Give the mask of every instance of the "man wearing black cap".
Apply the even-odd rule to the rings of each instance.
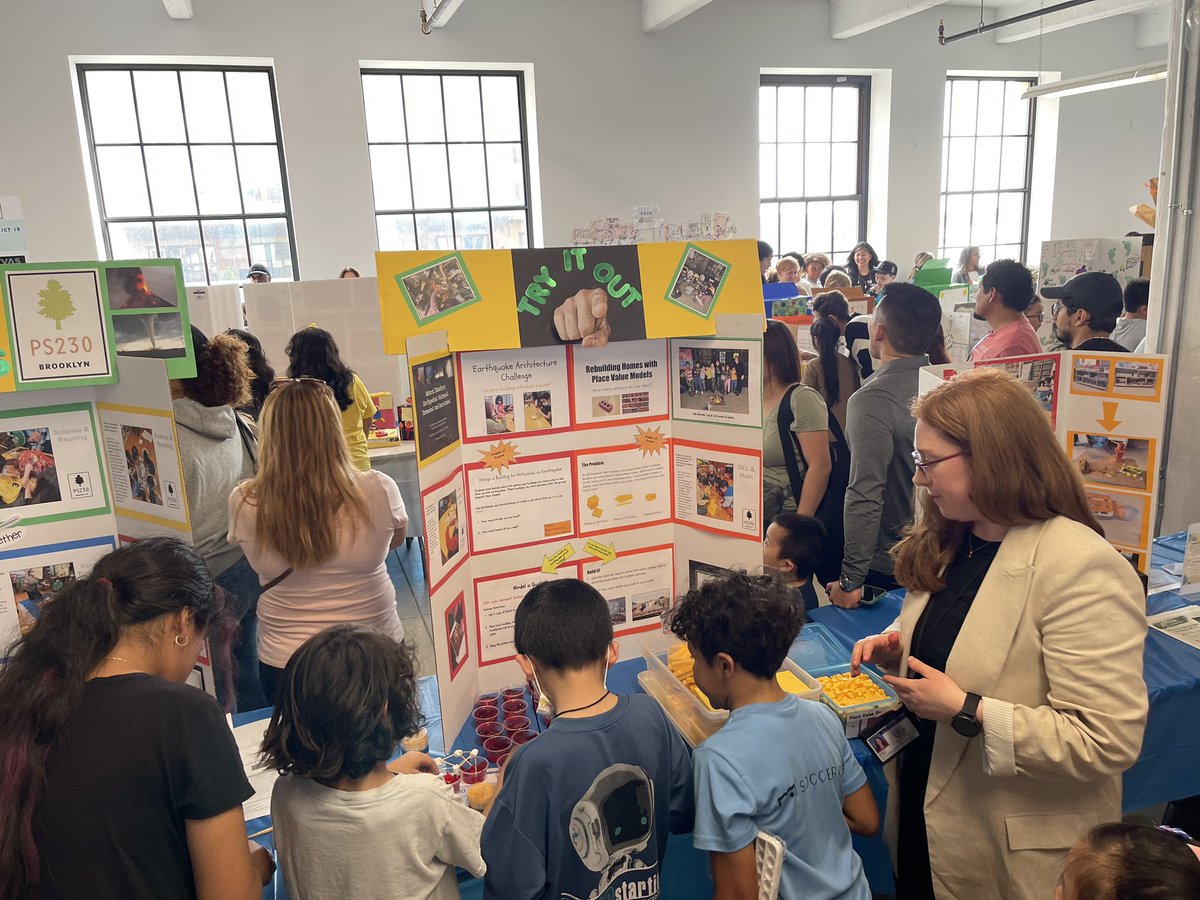
[[[266,283],[271,281],[271,274],[268,268],[263,263],[255,263],[249,268],[247,277],[251,282],[258,283]]]
[[[1051,309],[1053,336],[1070,349],[1110,353],[1127,353],[1127,349],[1109,338],[1123,309],[1123,296],[1120,284],[1113,275],[1101,272],[1085,272],[1071,278],[1067,283],[1059,287],[1046,287],[1041,290],[1042,296],[1053,301]]]
[[[895,281],[898,275],[898,267],[896,263],[889,260],[883,260],[873,267],[873,271],[875,274],[875,280],[874,284],[870,290],[870,293],[877,295],[881,293],[884,286]]]

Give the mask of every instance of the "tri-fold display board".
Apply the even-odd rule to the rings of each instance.
[[[575,577],[594,585],[606,599],[623,659],[639,654],[641,640],[663,641],[662,616],[677,595],[719,568],[761,566],[762,303],[756,245],[749,240],[714,243],[445,253],[380,253],[377,258],[387,351],[408,354],[413,391],[422,509],[408,512],[425,534],[442,713],[446,734],[457,734],[477,693],[522,681],[513,646],[514,610],[530,587],[549,579]],[[565,307],[575,316],[575,331],[560,332]]]

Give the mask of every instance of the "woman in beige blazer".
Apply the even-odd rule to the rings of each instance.
[[[893,784],[886,820],[901,900],[1044,900],[1053,894],[1062,857],[1075,840],[1092,826],[1121,816],[1121,774],[1139,754],[1148,705],[1141,667],[1146,626],[1143,593],[1133,569],[1106,541],[1088,506],[1081,478],[1058,445],[1045,415],[1026,388],[997,368],[983,368],[962,374],[920,398],[915,405],[919,516],[895,552],[897,579],[909,589],[899,618],[886,633],[858,643],[853,662],[874,662],[899,673],[887,678],[921,722],[920,737],[904,750],[888,775]]]

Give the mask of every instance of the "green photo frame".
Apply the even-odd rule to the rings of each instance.
[[[732,264],[691,243],[687,243],[675,273],[671,280],[665,295],[666,300],[706,320],[711,318],[729,274]],[[688,285],[694,278],[702,278],[708,281],[717,281],[711,292],[711,298],[705,306],[684,300],[684,296],[689,294],[689,287],[693,288],[690,296],[704,296],[692,285]],[[717,268],[715,272],[702,272],[699,267],[694,267],[694,263],[699,261],[696,257],[701,258],[711,265],[704,265],[703,268],[712,269]]]
[[[414,319],[420,327],[473,305],[482,299],[478,288],[460,252],[453,252],[424,264],[396,275],[395,280]],[[440,275],[444,287],[449,290],[449,283],[455,276],[447,272],[444,266],[450,261],[457,262],[459,271],[471,296],[456,302],[452,305],[430,313],[434,297],[424,295],[427,290],[431,292],[437,289],[418,283],[417,277],[432,270],[441,269]],[[465,285],[459,285],[460,290]]]

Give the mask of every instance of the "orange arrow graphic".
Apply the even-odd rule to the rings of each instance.
[[[1110,432],[1117,428],[1121,423],[1116,417],[1118,403],[1115,401],[1107,401],[1103,403],[1103,417],[1096,420],[1105,430]]]

